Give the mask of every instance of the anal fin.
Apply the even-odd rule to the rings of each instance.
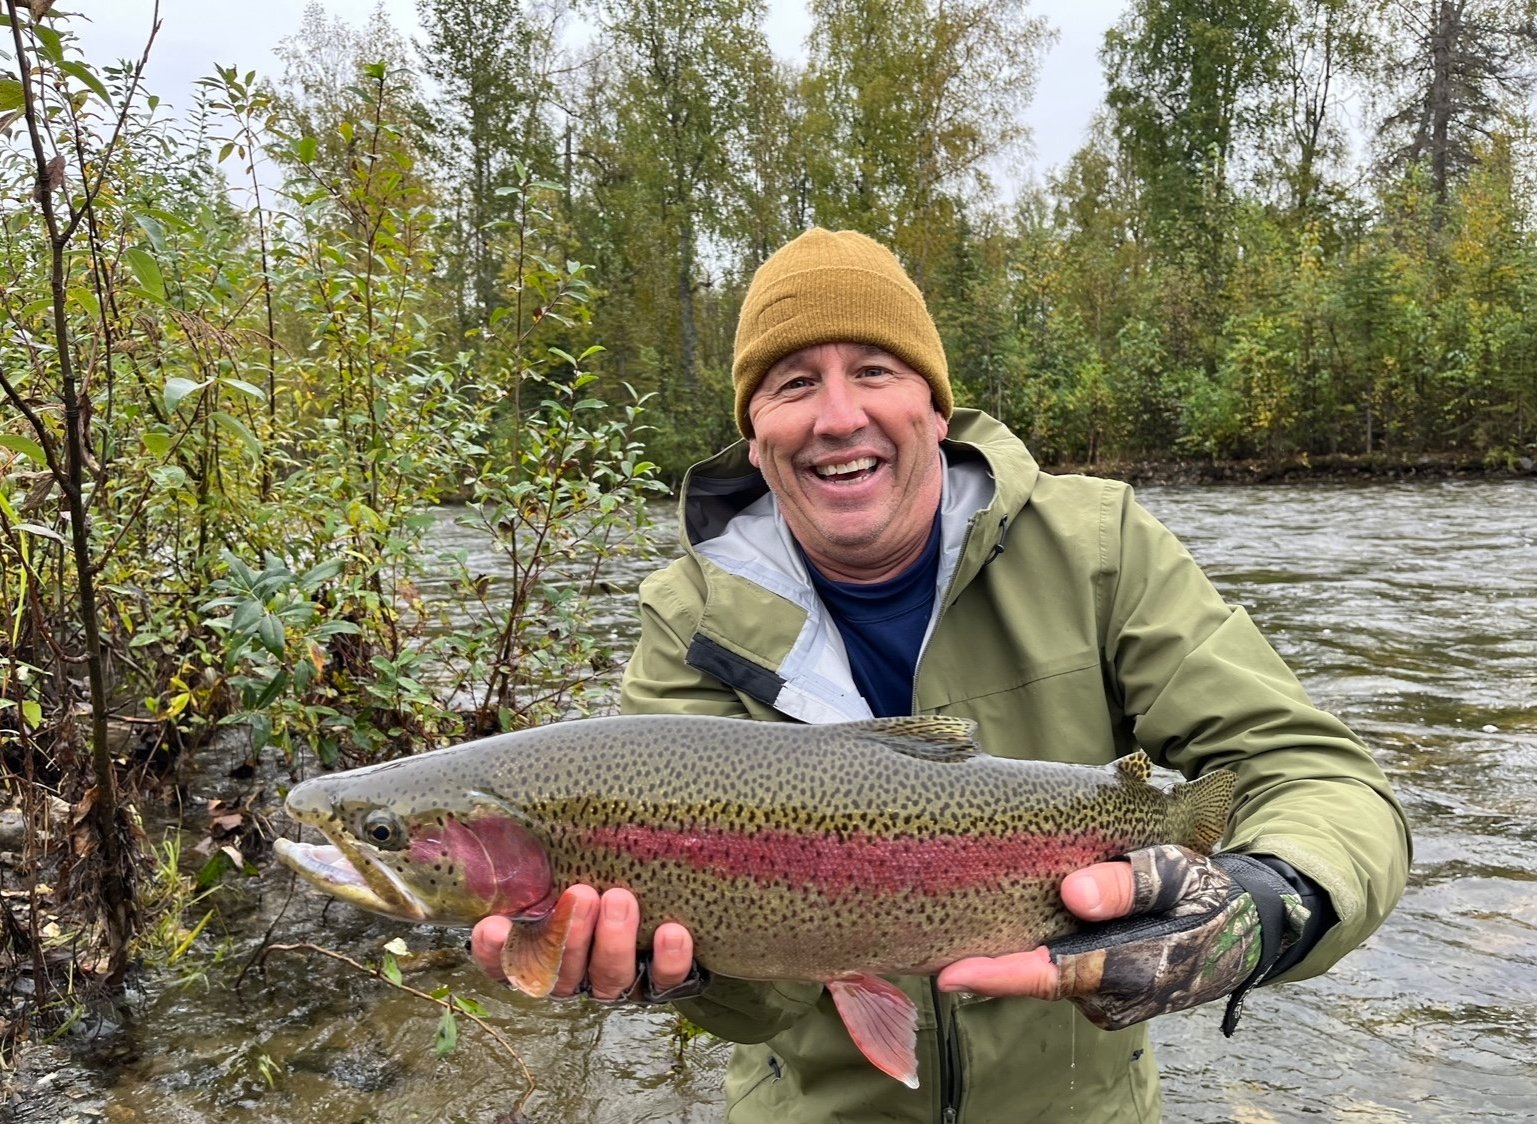
[[[531,921],[515,921],[508,933],[501,952],[501,970],[512,985],[531,997],[541,998],[549,995],[556,982],[574,913],[574,905],[564,894],[548,914]]]
[[[876,1068],[913,1089],[919,1086],[916,1052],[917,1012],[911,1000],[894,984],[875,976],[864,974],[828,982],[827,986],[839,1013],[854,1043]]]

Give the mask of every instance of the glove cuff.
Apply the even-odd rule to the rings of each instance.
[[[1296,889],[1278,872],[1256,857],[1239,853],[1224,853],[1211,856],[1212,863],[1221,869],[1253,900],[1259,918],[1261,945],[1258,962],[1250,974],[1230,995],[1222,1023],[1223,1035],[1230,1037],[1235,1032],[1246,993],[1266,979],[1281,959],[1303,936],[1309,914]]]

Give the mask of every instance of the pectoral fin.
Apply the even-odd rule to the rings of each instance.
[[[917,1012],[911,1000],[895,985],[881,978],[869,975],[858,976],[830,981],[827,985],[839,1013],[855,1044],[874,1066],[913,1090],[919,1086],[916,1052]]]
[[[514,922],[501,950],[501,969],[511,984],[529,996],[540,998],[549,995],[557,979],[574,912],[574,904],[563,895],[548,914],[534,920]]]

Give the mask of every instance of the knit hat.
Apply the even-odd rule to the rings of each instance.
[[[781,358],[811,345],[844,342],[875,345],[904,361],[930,384],[936,408],[948,419],[954,404],[943,346],[922,294],[891,251],[861,233],[811,228],[778,250],[757,269],[744,300],[736,330],[733,370],[736,422],[744,436],[753,436],[747,405],[770,368]]]

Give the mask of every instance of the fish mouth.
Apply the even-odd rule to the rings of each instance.
[[[274,841],[274,850],[278,858],[302,878],[331,895],[360,908],[386,916],[418,922],[428,921],[433,914],[425,902],[408,888],[395,873],[359,848],[341,839],[333,839],[333,843],[319,845],[293,841],[280,837]]]

